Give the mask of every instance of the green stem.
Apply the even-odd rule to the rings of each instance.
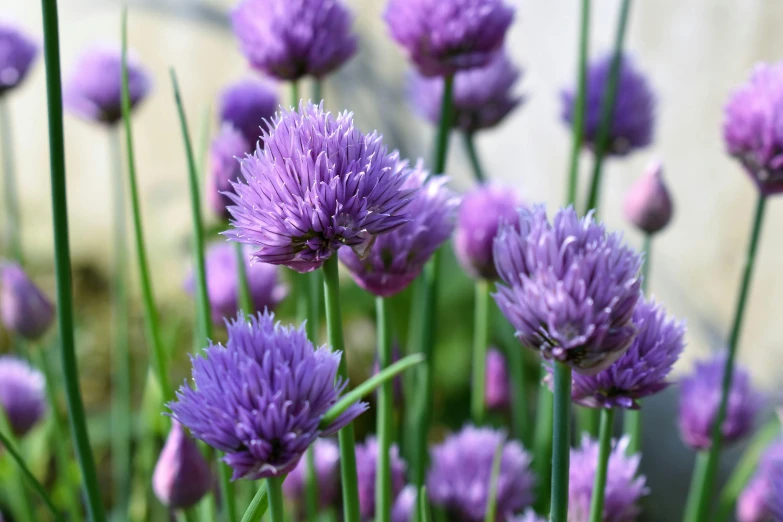
[[[320,320],[321,289],[323,285],[321,271],[314,271],[306,274],[306,284],[308,285],[307,298],[307,307],[308,311],[307,316],[307,333],[308,337],[314,344],[318,344]]]
[[[217,462],[219,485],[224,510],[225,518],[228,522],[237,520],[238,515],[236,505],[234,491],[234,484],[231,480],[231,471],[228,465],[223,462],[218,458]]]
[[[473,132],[465,132],[463,135],[464,144],[471,164],[474,176],[476,182],[480,184],[484,183],[486,179],[484,175],[476,148],[474,134]]]
[[[314,78],[313,80],[312,87],[313,103],[318,104],[322,101],[324,101],[323,90],[323,80],[319,78]]]
[[[603,162],[609,147],[611,120],[614,112],[619,74],[622,61],[622,53],[631,0],[623,0],[616,32],[612,59],[606,89],[603,93],[601,107],[601,118],[594,150],[594,161],[591,185],[586,207],[586,211],[597,209],[601,183]]]
[[[609,459],[611,452],[613,424],[614,418],[614,409],[610,408],[603,408],[601,411],[598,460],[594,481],[593,491],[590,510],[590,522],[603,522],[603,516],[606,484]]]
[[[255,307],[252,301],[248,278],[244,252],[243,251],[244,247],[242,243],[234,243],[235,247],[238,279],[238,299],[239,309],[243,311],[245,315],[252,315],[255,311]]]
[[[343,336],[341,307],[339,290],[338,259],[334,254],[323,264],[324,278],[324,293],[329,346],[334,350],[341,353],[339,375],[343,380],[348,378],[347,361]],[[360,522],[358,487],[358,481],[356,468],[355,441],[353,424],[351,423],[339,431],[338,436],[340,451],[340,465],[343,496],[344,518],[345,522]]]
[[[644,294],[647,294],[649,286],[649,278],[651,262],[651,258],[652,234],[646,234],[644,238],[643,251],[645,255],[644,259],[644,263],[642,267],[642,290]]]
[[[57,5],[56,0],[42,0],[43,22],[50,151],[50,165],[55,267],[57,287],[57,313],[61,356],[71,430],[77,457],[82,474],[89,517],[92,522],[104,522],[105,518],[86,422],[86,417],[79,387],[79,376],[75,350],[73,306],[68,220],[62,97]]]
[[[581,0],[581,16],[577,76],[577,92],[572,123],[572,146],[570,158],[566,202],[570,205],[575,205],[579,173],[579,157],[584,137],[584,124],[586,108],[587,60],[589,45],[590,7],[590,0]]]
[[[263,517],[267,510],[269,505],[268,482],[264,481],[260,488],[257,491],[250,504],[242,517],[241,522],[258,522]]]
[[[687,499],[683,521],[693,521],[700,520],[700,500],[702,496],[709,496],[704,493],[705,483],[706,483],[710,465],[709,453],[705,451],[699,451],[697,455],[692,477],[689,495]]]
[[[283,477],[269,477],[267,481],[268,498],[270,518],[270,522],[285,522],[284,511],[284,506],[282,488]]]
[[[590,408],[574,405],[575,414],[577,425],[577,433],[585,433],[593,438],[597,438],[599,433],[601,411],[598,409]]]
[[[0,144],[3,161],[5,207],[6,231],[11,254],[19,263],[23,265],[23,251],[21,241],[21,223],[15,165],[14,147],[12,131],[11,117],[8,98],[0,99]]]
[[[505,440],[501,440],[496,449],[493,459],[490,478],[490,482],[488,490],[488,495],[485,513],[485,522],[496,522],[497,518],[496,514],[497,508],[498,481],[501,468],[502,457],[505,444]]]
[[[24,471],[21,467],[11,469],[12,472],[7,479],[7,486],[6,497],[11,505],[11,512],[17,522],[35,522],[37,517],[29,495],[25,487],[25,481],[26,479]],[[19,443],[15,436],[8,420],[2,408],[0,408],[0,433],[8,433],[8,442],[7,446],[18,452],[19,448]],[[0,441],[0,458],[5,446]],[[24,454],[18,453],[19,459],[24,462]]]
[[[528,394],[523,349],[512,335],[503,335],[506,351],[510,380],[512,385],[511,398],[512,409],[511,413],[512,431],[514,437],[522,442],[526,448],[530,448],[530,439],[532,434],[528,414]],[[511,325],[504,321],[505,325]]]
[[[306,452],[305,456],[306,460],[305,493],[307,520],[316,520],[319,512],[319,494],[317,478],[317,471],[315,461],[315,446],[311,445]]]
[[[444,82],[439,125],[436,140],[436,145],[433,166],[434,170],[433,175],[440,175],[444,173],[446,165],[446,161],[449,143],[449,136],[452,128],[453,110],[453,75],[442,78]]]
[[[547,387],[539,386],[535,424],[534,447],[534,458],[533,465],[538,478],[535,511],[542,514],[548,513],[551,499],[552,444],[553,424],[554,414],[553,410],[554,396]],[[546,371],[542,367],[539,381],[546,376]]]
[[[299,86],[298,82],[294,80],[290,83],[291,93],[291,104],[295,111],[299,108],[300,99]]]
[[[380,386],[378,396],[377,426],[378,450],[376,473],[375,503],[376,522],[391,522],[392,492],[390,461],[390,451],[393,441],[393,384],[394,380],[388,380]],[[386,301],[383,297],[376,297],[376,312],[379,371],[383,371],[392,364],[392,347],[388,308]]]
[[[766,203],[766,197],[760,193],[758,197],[749,246],[747,252],[733,324],[729,339],[727,356],[723,375],[721,401],[712,427],[711,440],[711,446],[706,457],[700,457],[706,460],[699,476],[695,471],[688,502],[689,510],[685,520],[691,522],[706,522],[711,504],[711,498],[720,458],[722,442],[722,427],[727,414],[729,392],[731,388],[735,361],[745,310],[747,304],[752,276],[759,244]]]
[[[476,280],[475,291],[474,331],[473,352],[471,404],[471,411],[474,424],[479,425],[483,422],[485,415],[485,396],[486,360],[489,338],[489,284],[485,279]]]
[[[419,522],[430,522],[430,515],[428,503],[427,499],[426,486],[422,486],[418,491],[417,500],[417,510],[418,518]]]
[[[554,362],[553,445],[552,468],[552,498],[550,514],[551,522],[567,522],[568,504],[570,445],[570,424],[572,371],[570,367],[560,362]]]

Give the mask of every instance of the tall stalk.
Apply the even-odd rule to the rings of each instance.
[[[579,174],[579,156],[584,140],[584,124],[586,108],[587,60],[589,45],[590,5],[590,0],[582,0],[581,5],[579,49],[577,67],[577,90],[572,123],[572,146],[569,165],[566,201],[572,205],[576,199]]]
[[[473,422],[478,425],[483,422],[485,414],[486,361],[489,338],[489,304],[490,299],[489,282],[480,278],[475,285],[474,337],[473,344],[472,382],[471,399],[471,414]]]
[[[485,182],[486,180],[481,164],[476,147],[474,133],[470,132],[463,133],[463,139],[467,153],[469,158],[476,182],[480,184]]]
[[[554,386],[552,456],[552,492],[550,512],[550,522],[567,522],[568,506],[570,447],[570,427],[572,369],[562,362],[554,362]]]
[[[394,380],[388,380],[382,384],[378,391],[377,416],[377,432],[378,452],[376,472],[375,503],[376,522],[391,522],[392,498],[392,491],[390,461],[390,451],[393,441]],[[379,372],[392,365],[392,345],[389,318],[388,304],[384,297],[376,297],[376,311]]]
[[[607,481],[608,464],[611,452],[612,432],[614,417],[614,409],[610,408],[603,408],[601,411],[599,441],[599,451],[590,509],[590,522],[603,522],[603,516],[605,496],[605,489]]]
[[[282,488],[282,483],[285,477],[271,477],[267,479],[268,503],[271,522],[285,522],[283,497]]]

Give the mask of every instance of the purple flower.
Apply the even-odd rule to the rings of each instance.
[[[340,0],[242,0],[232,13],[233,30],[240,43],[241,50],[252,66],[272,77],[287,81],[296,80],[306,75],[322,78],[338,68],[356,53],[357,45],[356,37],[351,32],[352,16]]]
[[[634,150],[648,146],[652,142],[655,119],[655,96],[643,74],[635,68],[633,61],[625,55],[621,60],[614,108],[610,123],[606,153],[621,156],[628,154]],[[587,77],[586,106],[584,128],[584,142],[591,150],[595,148],[601,123],[603,98],[606,91],[613,57],[609,55],[601,58],[590,64]],[[562,119],[571,126],[573,119],[576,96],[575,90],[564,90],[562,94]]]
[[[682,439],[690,447],[696,450],[708,450],[711,445],[711,434],[721,399],[722,382],[726,363],[726,353],[721,353],[709,360],[697,363],[692,373],[681,380],[681,387],[679,410],[679,426]],[[722,426],[723,442],[729,444],[742,438],[752,431],[755,416],[762,404],[762,397],[752,386],[750,376],[744,368],[735,365],[728,401],[727,413]]]
[[[248,143],[240,132],[229,125],[224,125],[218,135],[213,139],[210,150],[210,177],[207,195],[211,206],[216,215],[227,220],[231,217],[227,207],[231,205],[232,201],[225,193],[233,190],[232,184],[239,180],[241,172],[240,162],[249,149]]]
[[[772,478],[772,491],[770,503],[770,512],[772,516],[773,522],[783,522],[783,466],[778,466],[775,471]]]
[[[54,306],[44,293],[32,282],[24,271],[17,263],[3,261],[0,265],[0,318],[7,329],[29,340],[35,340],[42,336],[51,325],[54,317]]]
[[[244,139],[246,147],[241,154],[234,154],[241,157],[246,153],[251,153],[259,139],[264,122],[273,118],[278,106],[277,94],[272,86],[264,82],[248,78],[226,87],[222,92],[219,103],[219,115],[222,123],[229,124],[239,131]]]
[[[336,442],[331,439],[317,439],[312,446],[314,453],[316,483],[319,495],[319,502],[321,507],[329,506],[337,500],[339,481],[339,450]],[[306,491],[307,463],[305,459],[301,459],[297,465],[288,475],[283,483],[283,491],[285,495],[294,505],[304,507],[306,501],[305,497]]]
[[[640,296],[640,277],[641,256],[623,244],[621,234],[607,233],[603,225],[594,221],[592,213],[580,220],[572,208],[560,210],[550,225],[543,206],[535,206],[532,211],[520,210],[519,228],[512,222],[501,227],[495,240],[494,255],[498,272],[505,285],[499,284],[494,298],[503,313],[515,328],[522,344],[540,352],[546,358],[567,363],[580,373],[594,375],[608,367],[623,355],[637,333],[632,321],[634,309]]]
[[[427,489],[431,502],[444,508],[447,514],[447,519],[453,522],[476,522],[484,520],[494,457],[499,444],[503,445],[500,468],[497,485],[497,521],[503,521],[510,515],[532,504],[534,479],[529,469],[530,458],[518,441],[507,441],[505,433],[488,428],[466,426],[459,433],[447,437],[445,441],[431,450],[431,465],[427,479]]]
[[[212,476],[210,467],[202,455],[194,440],[187,435],[179,422],[173,421],[171,430],[155,467],[152,480],[153,490],[160,501],[166,506],[174,510],[190,508],[196,504],[210,491],[212,484]]]
[[[672,202],[668,189],[663,178],[663,165],[657,161],[651,164],[646,171],[631,187],[626,196],[623,209],[626,219],[646,234],[654,234],[665,228],[671,219],[673,213]]]
[[[121,96],[122,84],[122,72],[121,53],[118,49],[96,47],[85,52],[78,61],[63,89],[63,99],[65,107],[77,116],[83,119],[111,125],[118,123],[122,118]],[[128,76],[128,85],[131,109],[135,108],[148,94],[151,88],[151,81],[147,72],[133,55],[129,53],[127,62]]]
[[[638,474],[640,454],[628,456],[627,451],[629,440],[626,436],[616,442],[609,457],[603,516],[601,520],[605,522],[635,522],[640,512],[638,502],[648,491],[645,477]],[[569,522],[588,522],[596,468],[599,450],[598,442],[584,435],[580,448],[571,450],[571,461],[569,475],[569,509],[568,518]]]
[[[508,407],[510,402],[510,391],[509,378],[504,355],[498,350],[494,348],[490,348],[487,353],[486,359],[485,384],[485,400],[486,404],[489,409],[500,409]]]
[[[38,53],[38,45],[34,40],[18,28],[6,21],[0,21],[0,97],[23,82]]]
[[[348,269],[352,277],[360,287],[378,296],[389,297],[405,289],[421,272],[426,263],[441,244],[449,238],[453,230],[458,199],[445,185],[448,179],[442,176],[429,178],[420,161],[407,176],[401,189],[417,193],[407,210],[410,214],[410,221],[395,230],[379,236],[361,258],[354,250],[342,249],[339,254],[340,259]]]
[[[341,354],[322,347],[316,349],[306,336],[303,326],[297,329],[275,323],[273,313],[260,314],[248,317],[240,315],[228,325],[228,341],[226,346],[211,344],[204,351],[204,357],[192,356],[194,389],[185,383],[177,392],[177,400],[168,404],[174,418],[190,430],[194,437],[225,453],[224,461],[234,469],[233,478],[257,479],[283,476],[293,470],[306,450],[318,437],[334,434],[367,409],[366,403],[355,403],[331,425],[322,430],[320,423],[324,415],[337,401],[348,382],[336,378]]]
[[[359,501],[361,517],[366,520],[375,520],[375,493],[377,462],[379,450],[377,441],[374,437],[370,437],[362,444],[356,446],[357,473],[359,488]],[[398,449],[395,444],[389,449],[392,498],[396,498],[405,485],[406,463],[400,458]]]
[[[365,253],[376,236],[398,228],[408,221],[406,207],[413,196],[412,191],[403,188],[407,173],[396,152],[389,154],[378,133],[366,135],[354,127],[352,113],[343,113],[335,117],[320,105],[301,103],[298,111],[283,111],[275,118],[261,138],[265,146],[241,162],[244,180],[234,184],[234,194],[229,194],[235,206],[229,207],[235,229],[224,233],[231,240],[253,244],[260,248],[252,255],[259,261],[285,265],[300,272],[316,270],[344,244]]]
[[[457,72],[454,77],[453,96],[453,107],[454,111],[452,119],[454,126],[467,133],[471,133],[497,125],[522,101],[520,97],[513,94],[512,90],[520,75],[519,69],[511,62],[506,53],[501,50],[496,53],[486,65]],[[414,73],[411,77],[410,98],[417,112],[436,125],[440,120],[444,78],[440,77],[426,77]]]
[[[24,361],[12,356],[0,356],[0,407],[3,411],[10,425],[11,430],[16,437],[23,437],[42,419],[47,410],[45,394],[45,381],[43,375],[36,369],[30,366]]]
[[[748,82],[733,93],[725,107],[723,129],[724,139],[728,153],[740,161],[763,194],[768,195],[783,192],[783,127],[780,123],[783,119],[783,61],[775,64],[760,63],[755,68]]]
[[[767,448],[762,456],[756,473],[740,495],[737,502],[737,518],[739,522],[767,522],[771,516],[770,509],[770,504],[772,492],[772,481],[776,469],[783,465],[783,440],[777,439]]]
[[[518,209],[523,203],[514,191],[506,187],[490,185],[480,185],[463,197],[459,210],[454,245],[455,253],[463,269],[473,277],[487,279],[494,279],[498,277],[493,254],[493,243],[501,223],[518,223]]]
[[[547,520],[543,518],[538,516],[532,509],[527,509],[522,515],[512,518],[508,518],[506,522],[547,522]]]
[[[389,0],[384,16],[392,36],[404,49],[421,74],[427,76],[445,76],[453,74],[460,70],[482,67],[491,61],[496,51],[502,46],[506,32],[513,19],[513,9],[505,4],[503,0]]]
[[[641,299],[634,310],[633,321],[637,334],[628,350],[612,366],[593,376],[582,375],[575,372],[573,378],[572,397],[574,401],[585,406],[595,408],[616,408],[637,409],[639,399],[656,393],[666,388],[670,384],[666,379],[684,349],[685,324],[667,316],[665,310],[654,302]]]
[[[397,496],[394,502],[392,509],[391,518],[392,522],[408,522],[413,519],[413,514],[417,508],[418,495],[415,486],[407,484]]]

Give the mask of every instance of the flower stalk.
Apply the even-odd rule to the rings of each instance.
[[[590,508],[590,522],[602,522],[603,516],[609,457],[611,453],[612,431],[614,419],[614,408],[602,408],[600,422],[598,463],[597,464]]]
[[[377,430],[378,452],[376,474],[375,500],[376,522],[391,522],[392,494],[390,452],[394,437],[393,422],[394,397],[393,380],[387,380],[380,386],[378,396]],[[388,305],[385,298],[376,296],[377,336],[379,373],[392,365],[392,347]]]
[[[472,386],[471,401],[471,411],[473,422],[478,426],[483,422],[485,415],[485,397],[486,361],[489,338],[489,303],[490,299],[489,290],[489,282],[483,279],[478,279],[475,285],[474,337],[473,342]]]
[[[572,369],[564,363],[556,361],[554,365],[553,435],[552,440],[552,482],[550,516],[551,522],[567,522],[568,508],[569,463],[570,457],[570,426]]]

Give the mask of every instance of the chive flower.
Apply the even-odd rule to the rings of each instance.
[[[783,466],[783,440],[777,439],[767,447],[761,457],[756,472],[737,500],[736,514],[738,522],[766,522],[771,518],[770,507],[773,492],[772,485],[776,469]]]
[[[43,336],[50,327],[54,318],[54,306],[47,296],[40,290],[24,271],[20,265],[14,262],[1,262],[0,267],[0,319],[5,327],[10,331],[28,340],[35,340]]]
[[[410,484],[405,486],[395,499],[392,509],[391,518],[392,522],[408,522],[413,519],[413,515],[417,508],[418,493],[415,486]]]
[[[23,82],[38,54],[39,50],[38,44],[29,36],[19,28],[6,21],[0,21],[0,98]]]
[[[360,514],[363,520],[374,520],[376,516],[375,494],[377,462],[379,451],[377,440],[373,437],[369,437],[365,442],[356,446],[357,475],[359,488],[359,500]],[[391,484],[392,490],[392,498],[396,498],[400,493],[405,485],[406,464],[400,457],[396,443],[389,448]]]
[[[21,438],[27,434],[44,416],[47,410],[47,404],[45,396],[45,381],[42,373],[29,365],[23,360],[13,356],[0,356],[0,408],[4,414],[15,437]]]
[[[259,249],[252,254],[257,261],[285,265],[299,272],[316,270],[342,246],[352,247],[361,255],[365,254],[377,236],[398,228],[410,220],[406,208],[413,196],[413,190],[403,188],[408,173],[396,152],[389,154],[379,134],[363,134],[354,126],[352,114],[347,112],[334,116],[320,105],[301,103],[298,111],[283,111],[275,117],[261,138],[265,145],[242,161],[242,180],[234,184],[234,193],[228,194],[234,204],[229,207],[234,229],[223,233],[231,240],[254,245]]]
[[[508,408],[510,402],[510,382],[505,357],[500,351],[493,347],[490,347],[487,353],[485,371],[485,402],[487,407],[492,410]]]
[[[224,126],[229,125],[235,128],[242,136],[246,143],[246,147],[241,154],[234,154],[241,157],[246,153],[252,153],[259,139],[264,122],[273,118],[278,107],[278,99],[275,89],[266,82],[248,78],[227,86],[222,92],[219,101],[219,117]]]
[[[316,483],[319,496],[319,507],[324,508],[334,504],[337,500],[339,489],[339,461],[340,457],[338,445],[334,440],[325,438],[315,440],[311,449],[314,453]],[[302,516],[306,502],[306,482],[308,470],[306,459],[301,459],[297,465],[288,475],[282,485],[284,495],[298,508]]]
[[[173,510],[187,509],[197,504],[211,490],[213,479],[209,465],[202,455],[194,440],[189,436],[178,422],[174,421],[153,473],[152,484],[155,494],[162,504]]]
[[[770,512],[772,516],[773,522],[783,522],[783,466],[779,466],[775,471],[772,480],[772,491],[770,505]]]
[[[228,323],[228,342],[224,345],[210,343],[201,356],[192,356],[193,388],[186,383],[177,391],[176,400],[168,404],[172,417],[190,430],[194,437],[225,453],[223,461],[233,469],[233,479],[243,478],[253,480],[271,477],[281,477],[293,470],[306,450],[318,437],[332,435],[348,424],[366,410],[366,403],[353,404],[329,426],[320,425],[325,414],[337,401],[347,382],[336,377],[342,353],[330,351],[325,345],[316,349],[306,336],[304,326],[296,328],[275,323],[273,314],[269,312],[248,317],[239,314],[236,319]]]
[[[494,244],[494,255],[497,270],[504,284],[498,284],[494,298],[502,312],[515,328],[522,344],[540,352],[544,358],[566,363],[580,373],[594,375],[607,368],[624,354],[637,332],[633,322],[633,313],[640,296],[640,278],[641,256],[625,245],[619,233],[607,233],[604,225],[596,222],[592,213],[580,219],[572,207],[558,211],[551,224],[542,205],[531,210],[521,209],[518,223],[507,223],[500,228]]]
[[[663,165],[657,161],[651,164],[646,171],[631,187],[626,195],[623,208],[626,219],[642,232],[649,235],[656,234],[668,225],[673,213],[673,204],[670,194],[663,177]]]
[[[240,161],[247,153],[250,147],[241,132],[227,123],[213,139],[210,148],[210,165],[207,195],[210,205],[217,216],[225,220],[231,218],[227,207],[233,203],[226,193],[233,190],[233,183],[237,182],[241,175]]]

